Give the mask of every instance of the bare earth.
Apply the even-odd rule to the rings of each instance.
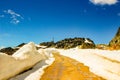
[[[88,67],[81,63],[73,59],[60,55],[56,53],[57,54],[53,54],[55,58],[55,60],[53,64],[47,68],[45,69],[45,73],[43,75],[40,80],[106,80],[102,78],[98,76],[97,76],[91,72],[90,72]]]

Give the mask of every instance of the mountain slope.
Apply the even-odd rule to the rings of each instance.
[[[117,32],[113,39],[109,42],[109,46],[112,47],[114,48],[112,49],[120,49],[120,27],[119,27]]]

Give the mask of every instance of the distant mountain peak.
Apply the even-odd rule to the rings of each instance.
[[[117,32],[116,35],[116,36],[120,36],[120,27],[119,27]]]
[[[120,27],[119,27],[116,34],[113,39],[109,42],[109,46],[114,47],[116,49],[120,49]]]

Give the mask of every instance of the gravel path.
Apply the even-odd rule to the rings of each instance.
[[[105,80],[103,79],[102,78],[97,76],[91,72],[90,72],[88,67],[77,61],[73,59],[60,55],[56,53],[55,55],[54,53],[55,59],[55,60],[53,64],[47,68],[46,67],[45,72],[40,80]]]

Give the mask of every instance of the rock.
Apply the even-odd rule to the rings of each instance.
[[[89,48],[95,48],[95,44],[94,43],[91,39],[87,38],[80,38],[74,37],[76,38],[67,38],[63,40],[57,41],[55,44],[52,40],[52,42],[44,42],[39,44],[45,46],[50,47],[61,48],[65,49],[74,48],[78,46],[82,45],[82,47],[79,47],[84,49]]]
[[[11,55],[18,50],[20,49],[18,48],[20,48],[26,44],[27,43],[22,43],[17,46],[13,48],[12,47],[8,47],[0,49],[0,52],[5,53],[9,55]]]
[[[0,50],[0,52],[5,53],[9,55],[11,55],[18,49],[14,49],[10,47],[6,47],[8,48],[4,48]]]
[[[88,48],[93,49],[95,48],[95,44],[91,43],[93,44],[85,43],[84,43],[79,47],[82,49],[90,49]]]
[[[97,44],[96,46],[96,50],[97,49],[107,50],[109,48],[107,44]]]
[[[27,43],[22,43],[17,46],[17,47],[21,47],[25,45]]]
[[[54,46],[56,44],[52,41],[50,42],[44,42],[40,43],[41,46],[45,46],[50,47]]]
[[[120,27],[119,27],[117,32],[113,39],[109,42],[109,46],[113,48],[114,49],[120,49]]]

